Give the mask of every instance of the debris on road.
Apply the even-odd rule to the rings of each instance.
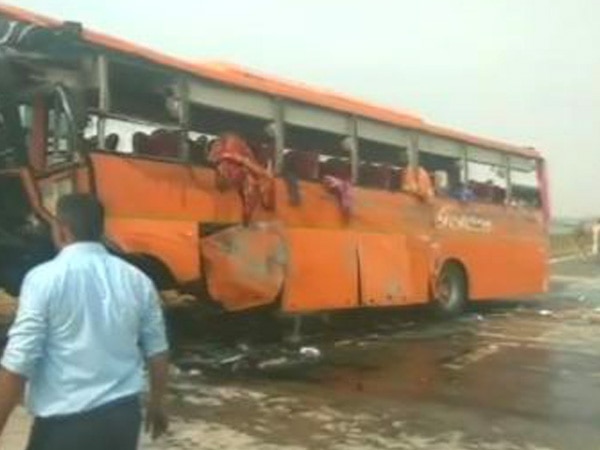
[[[320,363],[323,358],[323,353],[319,348],[306,346],[298,348],[284,346],[275,344],[270,345],[252,346],[244,344],[235,347],[229,347],[217,345],[211,345],[199,346],[188,352],[181,357],[176,359],[175,364],[182,370],[190,374],[194,371],[199,371],[208,375],[224,375],[228,374],[251,375],[283,375],[299,373],[309,369]]]
[[[192,305],[196,303],[196,299],[193,295],[187,294],[183,294],[176,290],[164,290],[160,292],[161,298],[165,307],[170,308],[180,308]]]

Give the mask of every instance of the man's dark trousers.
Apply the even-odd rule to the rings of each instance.
[[[141,426],[141,409],[139,396],[133,396],[114,401],[83,413],[57,417],[45,418],[37,418],[34,422],[27,450],[137,450]]]

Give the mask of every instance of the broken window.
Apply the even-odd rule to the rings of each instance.
[[[406,148],[391,145],[377,142],[371,140],[359,139],[358,178],[358,185],[363,187],[395,191],[400,189],[402,173],[408,162],[408,154]]]
[[[505,204],[507,196],[507,182],[506,159],[504,154],[498,151],[476,147],[469,146],[467,149],[467,166],[468,186],[471,190],[476,200],[481,202],[499,204]]]
[[[534,208],[541,208],[540,186],[537,169],[537,161],[533,159],[515,156],[510,156],[510,163],[511,197],[511,204],[517,206],[522,206]]]
[[[297,126],[289,126],[286,130],[286,148],[284,155],[283,173],[286,178],[291,177],[310,181],[319,180],[326,176],[332,176],[349,182],[352,176],[350,152],[343,146],[343,137],[329,132],[315,130]]]
[[[438,136],[424,134],[419,137],[419,165],[425,169],[430,176],[437,196],[443,197],[452,196],[461,196],[461,190],[465,187],[464,158],[464,149],[463,144],[453,140],[442,138]]]

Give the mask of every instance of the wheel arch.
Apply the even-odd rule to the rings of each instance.
[[[174,274],[166,263],[160,258],[152,254],[140,252],[135,252],[133,253],[123,253],[118,255],[123,259],[136,267],[149,277],[154,283],[157,289],[160,291],[174,289],[177,285],[177,281]]]

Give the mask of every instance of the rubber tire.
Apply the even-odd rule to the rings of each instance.
[[[455,317],[461,314],[464,310],[468,301],[468,288],[466,276],[463,268],[458,263],[449,262],[444,265],[438,275],[436,282],[436,292],[440,292],[440,284],[445,282],[448,295],[444,297],[439,296],[433,299],[433,304],[438,315],[445,318]]]

